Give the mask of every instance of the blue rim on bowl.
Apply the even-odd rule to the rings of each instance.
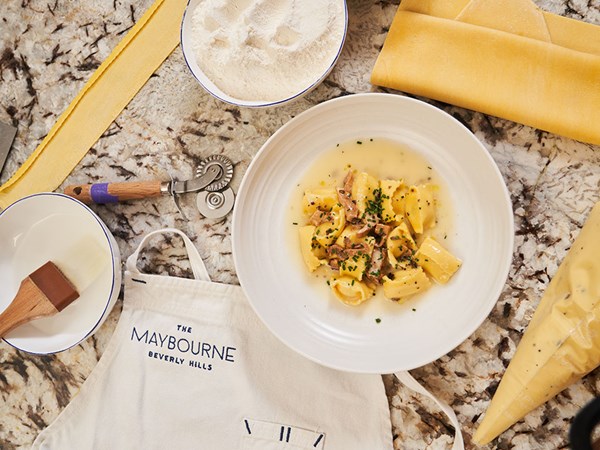
[[[211,81],[198,66],[193,55],[193,51],[188,50],[188,41],[186,32],[190,20],[191,12],[200,0],[189,0],[184,13],[180,30],[180,41],[183,56],[187,66],[193,76],[203,89],[215,98],[231,105],[255,108],[263,108],[281,105],[297,99],[307,94],[320,85],[331,72],[339,59],[345,43],[348,27],[348,12],[346,0],[343,0],[344,8],[344,28],[338,48],[335,56],[329,65],[328,69],[316,80],[311,84],[302,90],[289,97],[274,101],[252,101],[237,99],[226,94]]]
[[[66,195],[59,193],[44,192],[30,195],[22,198],[16,201],[0,212],[0,221],[15,208],[22,204],[33,199],[46,196],[59,198],[72,202],[83,209],[97,224],[103,235],[110,254],[111,272],[111,283],[106,300],[103,305],[102,311],[98,318],[86,326],[86,331],[79,336],[73,341],[66,345],[62,344],[58,347],[42,351],[23,345],[16,344],[13,339],[7,337],[2,339],[8,344],[21,351],[34,354],[52,354],[61,352],[69,349],[79,344],[93,334],[100,327],[107,317],[115,303],[120,290],[121,278],[121,272],[120,267],[117,267],[120,261],[120,252],[114,238],[106,226],[96,214],[86,205],[78,200]],[[41,337],[37,338],[30,338],[33,342],[37,339],[49,339],[46,337]]]

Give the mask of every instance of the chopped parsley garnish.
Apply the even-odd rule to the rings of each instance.
[[[382,192],[380,188],[373,189],[374,200],[367,200],[365,211],[365,215],[370,214],[381,217],[383,208],[382,205]]]

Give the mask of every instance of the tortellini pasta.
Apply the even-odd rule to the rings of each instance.
[[[383,286],[384,294],[387,298],[399,300],[403,300],[413,295],[423,291],[430,287],[431,282],[421,267],[417,267],[397,271],[383,278]]]
[[[346,177],[342,187],[323,187],[305,191],[303,199],[303,210],[306,215],[306,223],[299,227],[300,244],[304,261],[310,272],[326,270],[329,274],[328,283],[334,295],[345,304],[356,306],[374,296],[378,286],[382,286],[384,296],[395,301],[402,301],[428,289],[432,284],[432,280],[439,284],[446,284],[461,265],[461,261],[454,256],[430,235],[436,224],[436,186],[429,184],[408,185],[401,179],[378,179],[368,173],[351,171]]]
[[[358,209],[361,216],[366,214],[370,202],[374,202],[377,189],[379,188],[377,179],[373,177],[365,172],[362,172],[355,176],[355,177],[351,192],[353,200],[355,201]]]
[[[381,198],[381,218],[384,223],[395,222],[398,220],[398,216],[403,215],[404,209],[397,201],[395,206],[394,203],[394,198],[399,198],[403,185],[402,180],[380,180]]]
[[[417,262],[434,280],[440,284],[446,284],[452,276],[458,269],[462,262],[444,248],[434,238],[427,237],[423,242],[414,257]]]
[[[426,230],[432,227],[435,223],[435,208],[432,190],[434,188],[430,185],[421,185],[419,186],[411,186],[405,196],[405,214],[413,229],[417,234],[421,234]]]
[[[345,220],[345,211],[340,207],[335,206],[326,216],[326,221],[320,224],[315,228],[314,235],[315,240],[323,247],[328,247],[334,242],[344,229],[346,221]]]
[[[369,286],[362,282],[358,281],[354,278],[350,276],[333,276],[329,281],[332,291],[337,298],[346,304],[354,306],[361,304],[372,296],[374,291]]]
[[[387,238],[387,249],[388,259],[392,269],[396,270],[407,267],[417,249],[416,244],[406,224],[402,223],[390,232]]]
[[[324,211],[330,211],[338,202],[337,193],[334,188],[321,188],[308,191],[305,192],[303,202],[304,213],[310,216],[317,210]]]
[[[340,275],[350,276],[357,280],[362,281],[363,275],[366,271],[368,266],[369,259],[369,255],[365,252],[365,253],[358,254],[351,258],[347,260],[341,262],[339,270]]]
[[[300,242],[302,255],[305,263],[309,270],[309,271],[313,272],[326,261],[318,258],[315,252],[315,247],[313,244],[313,239],[315,228],[316,227],[309,225],[300,227],[299,232]]]

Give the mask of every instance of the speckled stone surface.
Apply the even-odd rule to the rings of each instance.
[[[500,168],[512,198],[516,228],[513,264],[505,288],[490,316],[466,342],[437,361],[411,372],[416,378],[455,409],[462,426],[467,448],[475,448],[470,439],[544,290],[597,199],[600,182],[600,148],[570,140],[504,120],[424,99],[453,115],[473,131],[484,144]],[[190,177],[201,158],[218,152],[226,155],[235,162],[234,190],[238,185],[253,156],[268,137],[293,116],[327,99],[358,92],[383,91],[370,85],[369,75],[399,1],[349,0],[349,36],[339,62],[325,82],[308,96],[290,105],[267,110],[241,109],[219,102],[203,92],[188,72],[179,48],[165,62],[66,180],[65,184],[105,180],[117,181]],[[18,125],[18,136],[0,181],[5,181],[29,155],[91,74],[148,6],[151,0],[69,0],[13,0],[0,3],[0,120]],[[0,449],[27,448],[42,429],[52,422],[75,394],[102,355],[122,309],[120,300],[101,329],[92,337],[66,352],[50,356],[28,355],[0,342]],[[238,283],[231,253],[231,216],[217,222],[200,218],[191,196],[181,201],[189,222],[184,220],[169,197],[93,208],[114,234],[125,259],[147,232],[170,225],[184,230],[195,241],[214,281]],[[573,414],[600,391],[596,370],[505,432],[486,448],[495,449],[568,449],[567,431]],[[408,390],[389,376],[384,376],[391,410],[395,449],[449,449],[453,429],[434,403]],[[180,240],[174,238],[172,243],[162,242],[146,253],[145,271],[185,276],[189,274]],[[593,0],[536,0],[543,9],[600,25],[600,2]],[[170,259],[157,256],[159,246]]]

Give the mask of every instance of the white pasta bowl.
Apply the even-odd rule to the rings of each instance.
[[[118,297],[121,281],[120,254],[116,241],[106,226],[92,210],[77,200],[62,194],[54,193],[42,193],[29,196],[15,202],[0,213],[0,304],[0,312],[8,306],[18,291],[20,282],[36,269],[48,261],[52,261],[59,267],[76,269],[79,280],[87,280],[80,293],[80,297],[58,314],[34,320],[16,328],[3,337],[6,342],[19,350],[39,354],[52,354],[71,348],[96,332],[108,316]]]
[[[315,65],[312,61],[307,67],[314,67],[312,78],[307,82],[285,95],[274,98],[255,98],[249,99],[237,97],[229,94],[219,87],[219,83],[205,72],[198,63],[194,42],[193,13],[203,0],[190,0],[184,13],[181,28],[181,48],[186,64],[196,81],[212,96],[224,102],[238,106],[255,108],[270,107],[281,105],[299,99],[313,90],[328,76],[333,69],[342,51],[346,38],[348,23],[348,12],[345,0],[335,0],[343,5],[343,32],[338,35],[332,45],[329,54],[333,55],[324,65]],[[240,76],[238,85],[249,86],[260,80],[252,79],[244,79]],[[230,70],[229,75],[233,77],[239,75],[239,70]],[[274,65],[269,69],[275,72],[280,71],[280,67]],[[229,30],[223,30],[228,34]]]
[[[471,335],[487,317],[501,293],[511,264],[514,238],[512,207],[508,192],[499,170],[485,148],[468,129],[440,109],[418,100],[391,94],[357,94],[336,99],[320,104],[297,116],[274,134],[262,147],[246,172],[238,193],[233,218],[233,253],[239,281],[254,310],[270,330],[289,347],[323,365],[342,370],[367,373],[388,373],[415,368],[431,362],[455,348]],[[451,250],[463,261],[462,266],[447,285],[436,285],[405,303],[394,302],[379,295],[356,307],[344,305],[334,297],[325,283],[314,283],[302,259],[299,242],[290,236],[289,207],[292,194],[302,176],[320,155],[340,142],[369,137],[385,138],[405,145],[431,163],[445,184],[453,205],[453,233],[448,240]]]

